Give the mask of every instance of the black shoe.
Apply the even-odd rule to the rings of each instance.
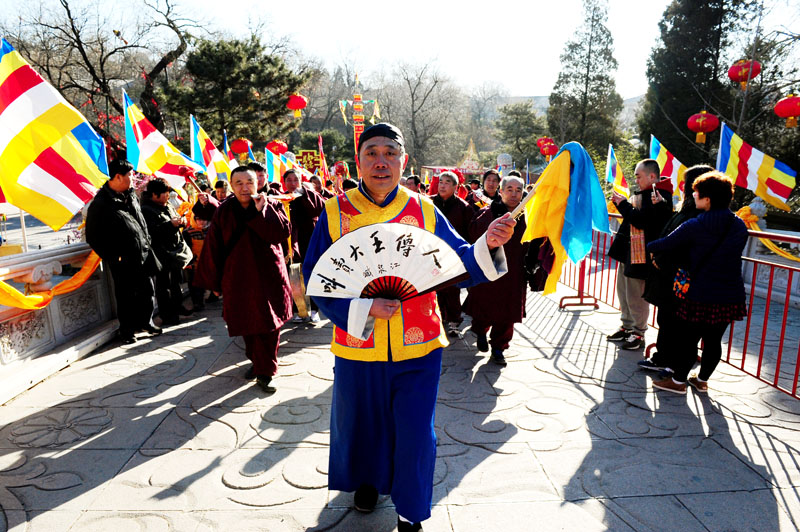
[[[502,350],[497,349],[493,349],[490,359],[492,362],[503,367],[507,366],[507,362],[505,358]]]
[[[189,316],[193,314],[194,310],[188,309],[184,307],[180,307],[178,311],[178,315],[181,316]]]
[[[626,350],[639,350],[645,348],[645,341],[643,336],[632,332],[626,337],[624,342],[620,345],[621,349]]]
[[[276,388],[270,385],[272,378],[271,376],[259,375],[261,376],[256,376],[256,384],[265,392],[270,394],[275,392]]]
[[[162,326],[172,326],[177,325],[181,322],[177,316],[175,317],[163,317],[161,318],[161,322]]]
[[[125,345],[129,345],[133,344],[137,341],[134,335],[120,335],[120,339],[122,344]]]
[[[206,303],[215,303],[219,301],[220,299],[220,297],[212,293],[213,294],[210,294],[206,300]]]
[[[149,325],[144,328],[144,331],[154,336],[160,335],[163,333],[163,329],[159,327],[153,325]]]
[[[248,380],[252,380],[256,378],[256,374],[255,374],[253,366],[251,365],[247,370],[244,375],[244,379]]]
[[[422,524],[419,522],[415,523],[411,523],[401,520],[398,516],[398,521],[397,528],[398,532],[422,532]]]
[[[619,330],[612,334],[607,336],[607,341],[621,341],[626,339],[629,335],[633,333],[633,331],[624,328],[620,328]]]
[[[476,332],[477,336],[477,347],[480,352],[488,352],[489,350],[488,342],[487,338],[485,334],[477,334]]]
[[[374,486],[367,484],[362,484],[356,491],[354,495],[354,508],[358,511],[364,513],[371,513],[375,508],[378,498],[378,491]]]
[[[659,372],[658,377],[659,380],[662,380],[668,377],[672,377],[674,375],[674,371],[670,368],[665,368]]]
[[[651,359],[647,359],[637,362],[638,367],[641,369],[653,371],[663,371],[665,368],[654,362],[651,357]]]

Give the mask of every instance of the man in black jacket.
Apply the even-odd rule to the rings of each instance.
[[[181,217],[169,203],[170,187],[164,179],[155,177],[148,182],[142,196],[142,211],[151,240],[151,246],[162,267],[155,279],[155,289],[162,325],[178,325],[180,316],[187,316],[193,312],[183,307],[183,295],[181,287],[182,272],[192,259],[192,252],[182,236],[181,229],[186,226],[186,219]]]
[[[155,306],[153,276],[160,270],[160,265],[151,248],[150,237],[136,196],[131,186],[132,166],[127,160],[115,160],[108,165],[110,178],[97,193],[88,208],[86,222],[86,240],[110,270],[114,281],[117,313],[120,324],[119,336],[124,344],[133,344],[136,340],[133,334],[140,329],[153,334],[161,334],[161,329],[156,327],[152,319]]]
[[[634,173],[639,191],[632,195],[630,203],[623,195],[614,192],[612,200],[623,217],[623,221],[607,255],[618,261],[616,288],[621,311],[622,326],[619,330],[606,338],[610,341],[623,341],[621,348],[629,350],[636,350],[644,348],[644,335],[650,310],[649,303],[643,299],[645,280],[648,276],[651,267],[647,258],[645,248],[648,243],[658,238],[662,229],[672,214],[672,186],[669,178],[660,178],[660,167],[654,159],[644,159],[636,165]]]

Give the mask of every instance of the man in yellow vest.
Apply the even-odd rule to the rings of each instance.
[[[398,531],[422,531],[421,522],[430,516],[436,448],[434,415],[443,347],[449,345],[433,292],[403,302],[385,299],[350,299],[314,298],[321,310],[335,325],[331,350],[336,355],[332,402],[329,474],[329,490],[355,492],[354,505],[358,511],[369,512],[374,509],[379,494],[390,494],[398,514]],[[358,187],[328,200],[316,226],[302,267],[307,280],[320,256],[342,235],[365,225],[387,222],[411,224],[435,233],[457,252],[471,277],[463,286],[495,280],[507,272],[502,246],[512,237],[515,223],[508,214],[493,221],[485,235],[472,246],[462,239],[428,197],[397,186],[408,161],[401,130],[390,124],[376,124],[363,132],[359,140],[359,168],[361,179]]]

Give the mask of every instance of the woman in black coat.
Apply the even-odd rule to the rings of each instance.
[[[681,333],[675,329],[676,298],[673,291],[673,281],[678,268],[683,265],[680,255],[675,253],[658,253],[653,255],[651,262],[654,268],[650,272],[646,281],[644,299],[658,307],[657,320],[659,328],[656,344],[657,351],[650,358],[639,361],[638,366],[643,369],[655,371],[672,370],[671,362],[677,350],[676,341]],[[701,212],[696,208],[692,192],[693,183],[700,176],[715,169],[708,165],[694,165],[684,172],[684,197],[681,207],[666,224],[659,237],[664,238],[685,222],[698,216]]]
[[[702,212],[699,216],[684,223],[668,236],[650,243],[646,249],[652,253],[681,253],[685,258],[685,268],[689,275],[690,283],[677,302],[675,330],[679,332],[674,363],[674,375],[652,383],[655,388],[685,395],[687,382],[701,392],[707,392],[707,382],[720,360],[722,337],[729,323],[746,317],[745,289],[741,273],[741,256],[748,238],[747,226],[729,209],[734,187],[732,180],[720,172],[713,171],[702,175],[693,184],[695,205]],[[703,354],[699,375],[687,377],[695,362],[697,344],[703,340]]]

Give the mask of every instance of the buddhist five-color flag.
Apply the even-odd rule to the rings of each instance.
[[[796,172],[783,163],[754,148],[733,132],[727,125],[723,122],[720,138],[720,144],[717,161],[717,169],[731,177],[737,186],[752,190],[765,201],[777,208],[790,211],[787,201],[792,190],[796,185]]]
[[[673,187],[673,195],[682,197],[684,182],[683,177],[687,167],[675,158],[655,137],[651,135],[650,152],[650,157],[658,162],[661,172],[661,177],[668,177],[672,181]]]
[[[2,39],[0,46],[0,186],[8,202],[34,216],[55,230],[59,229],[95,195],[97,189],[106,181],[108,169],[104,142],[80,113],[59,94],[57,90],[43,79],[6,40]]]
[[[166,137],[147,120],[142,112],[130,99],[123,90],[123,96],[125,112],[125,127],[127,150],[127,158],[138,172],[164,178],[172,188],[179,192],[183,190],[187,168],[197,173],[206,170],[181,152],[168,141]]]
[[[229,180],[231,168],[227,159],[217,148],[203,129],[196,120],[194,116],[190,114],[190,124],[191,156],[194,161],[204,167],[207,173],[210,184],[214,184],[217,179]]]
[[[323,187],[331,178],[330,173],[327,164],[325,156],[323,149],[323,140],[321,134],[318,137],[318,144],[320,159],[320,166],[322,170],[322,175]]]
[[[609,150],[607,159],[606,178],[609,183],[612,183],[614,191],[628,198],[630,193],[629,188],[621,167],[617,159],[612,145],[609,143]]]
[[[282,175],[288,168],[280,156],[265,148],[265,165],[267,170],[268,182],[278,182],[282,183]]]
[[[227,158],[227,160],[231,169],[235,168],[239,166],[238,160],[236,159],[235,155],[230,148],[227,137],[227,133],[226,130],[223,130],[224,139],[223,142],[223,147],[224,153]]]

